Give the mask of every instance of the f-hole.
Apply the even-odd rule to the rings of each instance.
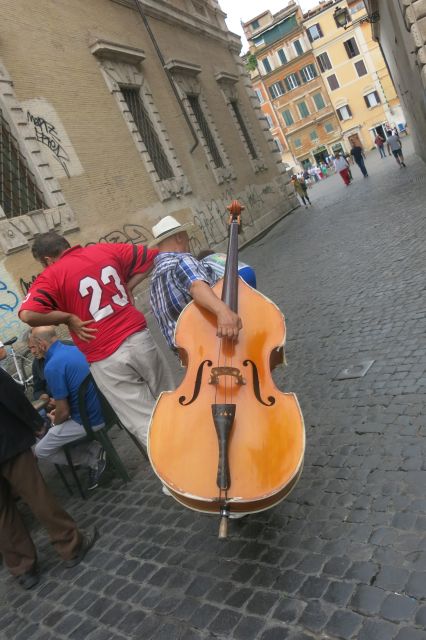
[[[197,398],[199,394],[201,386],[204,365],[211,367],[213,363],[209,360],[204,360],[199,365],[194,386],[193,395],[191,399],[186,402],[186,396],[179,396],[179,404],[183,406],[187,406],[193,403]]]
[[[242,362],[244,366],[252,365],[253,383],[253,388],[255,396],[258,401],[265,406],[270,406],[274,405],[276,400],[272,395],[267,397],[268,402],[266,402],[262,399],[260,390],[259,377],[257,367],[255,363],[251,360],[248,359]]]

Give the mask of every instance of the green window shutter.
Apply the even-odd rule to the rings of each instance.
[[[286,110],[282,112],[282,114],[283,118],[287,126],[291,126],[294,122],[291,112],[288,110]]]
[[[309,116],[309,111],[307,106],[305,102],[302,102],[298,104],[298,107],[300,114],[302,118]]]
[[[324,108],[325,107],[325,103],[321,93],[318,93],[313,96],[313,98],[314,102],[317,109],[320,110]]]

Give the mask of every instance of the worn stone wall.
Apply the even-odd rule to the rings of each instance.
[[[226,205],[237,196],[246,207],[241,243],[246,243],[297,205],[242,63],[238,60],[239,40],[224,29],[223,15],[213,1],[207,14],[193,10],[193,2],[170,3],[145,0],[141,3],[165,61],[183,61],[190,71],[184,69],[208,114],[209,124],[227,167],[219,176],[201,141],[193,151],[194,138],[152,43],[132,0],[38,0],[37,11],[30,11],[27,0],[3,0],[0,27],[0,108],[45,199],[46,209],[7,218],[0,207],[0,339],[17,333],[16,307],[39,269],[29,250],[34,235],[53,228],[68,235],[71,243],[110,242],[145,242],[151,239],[151,227],[163,216],[171,213],[183,221],[194,220],[199,228],[192,239],[193,248],[224,246],[226,237]],[[130,86],[137,82],[175,175],[171,180],[160,180],[119,90],[127,77]],[[228,101],[236,99],[258,157],[251,157]],[[182,86],[174,75],[175,86],[182,96]],[[200,137],[193,114],[188,114],[191,121]]]
[[[379,42],[406,115],[409,130],[412,135],[416,152],[426,161],[426,0],[365,0],[369,13],[378,12],[379,20],[371,25],[374,38]]]

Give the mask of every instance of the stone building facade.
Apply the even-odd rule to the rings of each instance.
[[[31,240],[38,234],[52,228],[68,235],[71,244],[98,242],[150,242],[152,225],[169,213],[183,222],[194,221],[198,227],[192,238],[193,249],[224,246],[227,237],[226,206],[232,198],[239,198],[246,207],[241,240],[244,244],[298,205],[239,55],[241,44],[239,38],[228,31],[218,0],[74,0],[37,0],[37,10],[30,10],[27,0],[3,0],[0,32],[0,339],[5,339],[21,330],[15,309],[39,270],[30,253]]]
[[[365,0],[369,15],[373,17],[371,28],[373,37],[380,47],[395,85],[406,115],[409,131],[412,134],[415,150],[426,163],[426,0]]]
[[[346,150],[350,150],[350,142],[353,140],[361,142],[365,149],[374,148],[374,140],[377,134],[386,137],[386,128],[405,124],[405,119],[395,88],[378,45],[371,37],[370,25],[365,19],[367,15],[364,3],[359,0],[331,0],[321,3],[305,14],[304,25],[307,31],[313,34],[313,48],[317,59],[334,108],[338,116],[343,134],[343,144]],[[336,11],[345,17],[346,23],[343,28],[336,19]]]
[[[257,57],[257,68],[251,75],[254,89],[257,93],[267,97],[261,105],[271,129],[272,134],[281,150],[284,162],[292,164],[292,157],[301,165],[308,163],[317,163],[333,153],[333,146],[340,145],[341,131],[338,120],[320,73],[311,42],[303,25],[303,15],[299,5],[291,0],[284,9],[275,14],[267,11],[247,22],[243,26],[248,41],[251,54]],[[275,124],[269,113],[271,104],[276,115]]]

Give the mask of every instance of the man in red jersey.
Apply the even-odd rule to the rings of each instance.
[[[148,273],[158,252],[141,245],[119,244],[98,244],[85,247],[78,246],[71,247],[66,239],[55,232],[49,232],[36,237],[32,249],[33,255],[45,268],[32,285],[19,310],[20,319],[33,327],[37,326],[66,324],[76,345],[84,354],[89,362],[92,373],[100,389],[110,402],[125,427],[146,446],[149,421],[156,399],[161,391],[173,388],[172,374],[164,358],[155,345],[147,328],[145,317],[132,303],[132,290]]]

